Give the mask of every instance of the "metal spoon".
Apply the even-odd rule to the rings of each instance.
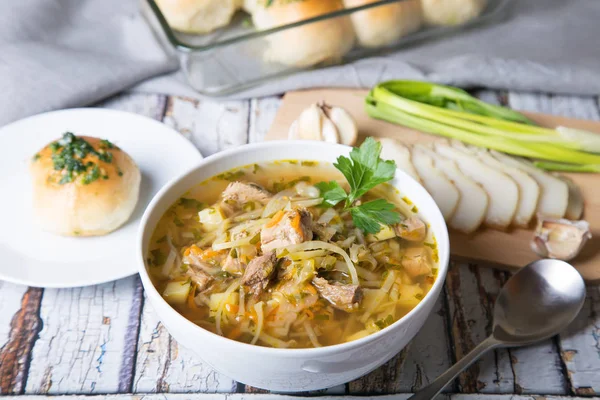
[[[579,273],[569,264],[563,261],[547,259],[543,259],[531,263],[512,276],[501,289],[494,308],[494,321],[492,334],[469,353],[429,385],[420,390],[408,400],[430,400],[435,396],[464,370],[489,350],[501,347],[514,347],[528,345],[552,337],[567,327],[581,310],[585,299],[585,284]]]

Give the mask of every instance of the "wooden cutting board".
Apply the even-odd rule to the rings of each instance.
[[[343,107],[353,115],[358,125],[361,141],[367,136],[396,138],[406,143],[429,143],[438,137],[370,118],[364,110],[363,103],[367,90],[322,89],[287,93],[284,97],[273,124],[265,140],[285,140],[290,125],[307,106],[313,103],[323,101],[329,104]],[[483,265],[510,269],[521,267],[538,258],[529,247],[533,230],[513,229],[505,232],[483,228],[470,236],[457,232],[450,232],[452,258],[456,260],[483,261]],[[565,174],[574,180],[582,190],[586,201],[584,215],[584,219],[590,223],[593,237],[586,245],[581,254],[572,262],[587,282],[600,282],[600,174]],[[543,114],[523,113],[542,126],[553,127],[560,125],[583,129],[600,133],[600,122],[587,121]]]

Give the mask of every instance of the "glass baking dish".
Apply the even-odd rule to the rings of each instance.
[[[383,0],[353,8],[348,8],[311,18],[265,30],[256,30],[252,25],[250,16],[241,10],[237,12],[228,26],[207,34],[190,34],[177,31],[172,28],[154,0],[141,0],[142,13],[167,51],[177,56],[189,83],[196,91],[207,96],[222,96],[232,94],[255,85],[302,71],[347,63],[369,56],[380,54],[413,43],[450,34],[476,24],[488,24],[503,18],[510,0],[488,0],[487,6],[479,16],[461,25],[435,27],[425,26],[414,32],[382,45],[361,45],[360,39],[343,49],[332,50],[326,47],[326,37],[334,37],[334,44],[346,40],[348,31],[331,31],[330,27],[351,25],[353,18],[386,6],[404,2],[408,0]],[[327,57],[314,56],[314,52],[305,58],[300,50],[305,43],[298,43],[298,39],[312,36],[314,41],[307,44],[311,47],[322,47],[322,52],[329,53]],[[326,35],[318,35],[324,27],[328,29]],[[349,35],[354,38],[354,28]],[[311,52],[306,45],[305,52]]]

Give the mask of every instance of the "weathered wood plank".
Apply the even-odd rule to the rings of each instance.
[[[11,394],[19,394],[23,392],[30,366],[30,351],[36,340],[42,325],[38,313],[43,292],[42,289],[16,285],[0,281],[0,395]]]
[[[491,333],[494,301],[505,278],[505,273],[472,265],[453,263],[447,277],[447,290],[451,327],[451,336],[455,353],[455,359],[459,360]],[[501,349],[487,354],[478,362],[465,371],[459,378],[457,391],[471,393],[479,392],[486,393],[512,393],[514,386],[514,379],[507,350]]]
[[[447,369],[451,365],[449,344],[447,337],[448,328],[446,322],[446,314],[444,294],[442,294],[438,300],[433,311],[420,331],[407,347],[386,364],[369,374],[349,383],[349,394],[373,394],[410,393],[428,384]]]
[[[436,400],[581,400],[600,399],[596,397],[537,396],[515,395],[464,394],[454,394],[436,396]],[[194,399],[205,400],[297,400],[306,399],[306,397],[275,394],[258,394],[241,393],[237,394],[198,394],[194,395]],[[148,394],[142,395],[121,394],[104,396],[102,397],[107,400],[182,400],[191,398],[189,394]],[[397,394],[395,395],[388,395],[357,397],[353,396],[326,396],[320,397],[321,400],[407,400],[412,394]],[[29,395],[27,396],[9,396],[4,398],[10,400],[39,400],[62,399],[66,397],[53,396],[39,396]],[[67,397],[70,400],[85,400],[99,398],[92,396],[80,395]]]
[[[281,103],[281,99],[278,95],[277,96],[269,97],[257,99],[252,99],[250,103],[250,122],[248,138],[249,143],[261,142],[270,128]]]
[[[129,316],[136,293],[137,277],[131,277],[101,285],[70,289],[45,289],[40,311],[43,327],[31,353],[32,359],[26,389],[27,393],[59,394],[78,393],[116,393],[119,388],[119,375],[126,350],[125,339],[130,320]]]
[[[95,105],[95,107],[119,110],[143,115],[158,120],[162,120],[166,110],[167,100],[167,95],[134,93],[128,92],[124,92],[124,93],[114,96]]]
[[[6,344],[10,337],[11,329],[11,322],[14,316],[21,308],[21,303],[23,295],[27,292],[28,288],[27,286],[13,284],[0,280],[0,349]]]
[[[133,393],[161,393],[165,392],[178,393],[217,392],[235,392],[238,384],[231,379],[220,374],[207,365],[193,352],[179,345],[169,334],[166,329],[159,321],[158,317],[149,303],[145,302],[143,308],[137,355]]]
[[[207,100],[196,100],[177,97],[169,97],[163,122],[182,133],[186,138],[190,139],[203,155],[207,156],[222,150],[246,144],[248,140],[249,112],[250,108],[249,101],[235,101],[219,102]]]
[[[582,395],[600,394],[600,286],[587,287],[587,299],[582,311],[568,329],[560,335],[560,345],[562,358],[567,369],[571,389],[575,394]]]
[[[450,344],[449,340],[448,311],[445,295],[445,291],[443,291],[432,313],[425,323],[422,329],[411,342],[407,352],[407,357],[400,374],[397,385],[396,392],[410,393],[415,391],[430,383],[452,365]]]
[[[126,330],[125,332],[123,354],[122,356],[118,382],[118,393],[132,393],[135,370],[135,363],[137,355],[137,346],[139,334],[143,301],[143,287],[139,276],[135,276],[135,285],[129,312]]]
[[[535,345],[521,348],[510,349],[512,363],[515,379],[515,392],[527,394],[568,394],[567,380],[564,374],[559,352],[554,339],[550,339]]]

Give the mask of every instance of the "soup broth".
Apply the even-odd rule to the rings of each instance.
[[[356,227],[350,214],[341,204],[328,208],[323,206],[323,198],[315,183],[334,180],[347,189],[343,175],[330,164],[307,161],[288,160],[247,166],[218,175],[194,187],[169,208],[159,222],[152,237],[147,263],[154,285],[168,303],[189,320],[207,330],[237,341],[278,348],[307,348],[339,344],[361,338],[385,328],[404,316],[417,305],[430,289],[436,277],[438,259],[436,242],[426,223],[419,217],[417,206],[391,186],[383,183],[357,199],[358,204],[382,198],[393,204],[402,221],[392,226],[382,226],[377,234],[367,234]]]

